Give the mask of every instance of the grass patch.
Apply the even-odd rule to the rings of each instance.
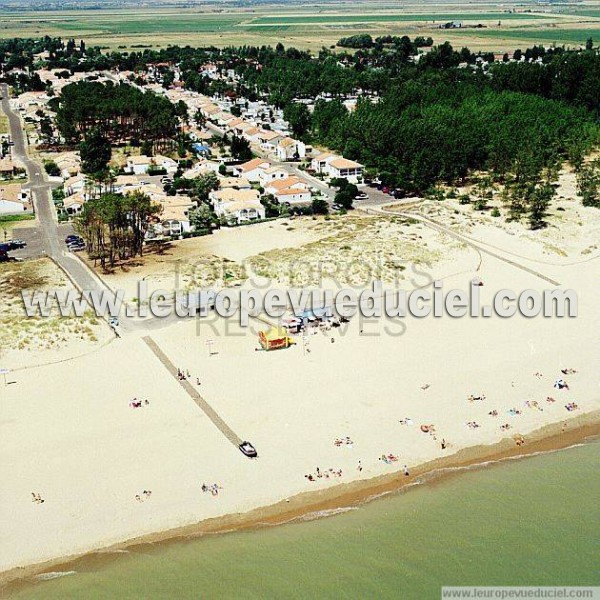
[[[323,15],[291,16],[270,16],[260,17],[251,22],[250,25],[279,25],[283,24],[290,25],[350,23],[381,22],[392,22],[455,21],[515,20],[546,19],[547,15],[524,13],[513,13],[493,12],[487,13],[481,12],[479,13],[447,13],[397,14],[370,14],[348,15]]]
[[[5,223],[12,223],[20,221],[33,220],[35,219],[34,215],[30,214],[26,214],[20,215],[4,215],[0,216],[0,224]]]
[[[543,29],[543,30],[531,28],[492,30],[461,30],[461,35],[472,35],[490,37],[495,37],[499,39],[530,40],[536,42],[576,43],[585,44],[587,38],[600,39],[600,28],[572,29],[561,28]]]

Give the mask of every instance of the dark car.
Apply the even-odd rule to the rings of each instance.
[[[256,450],[253,445],[249,442],[248,441],[244,441],[239,444],[239,448],[242,453],[246,456],[252,458],[256,458],[258,455]]]
[[[8,244],[10,250],[22,249],[23,248],[27,245],[24,241],[18,239],[16,240],[11,240],[6,243]]]
[[[75,235],[69,235],[65,238],[65,242],[68,246],[68,244],[76,242],[77,243],[83,243],[83,239],[81,236]]]

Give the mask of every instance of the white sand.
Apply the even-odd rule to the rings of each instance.
[[[0,514],[11,516],[0,521],[0,571],[94,549],[137,536],[273,503],[296,493],[328,487],[360,477],[368,478],[443,455],[438,442],[443,436],[451,445],[446,454],[477,444],[490,443],[600,408],[598,369],[600,362],[598,302],[599,261],[573,251],[569,266],[558,260],[551,264],[527,263],[579,293],[579,316],[575,319],[449,319],[407,319],[403,336],[383,334],[386,324],[395,334],[403,330],[397,323],[360,323],[356,317],[346,331],[310,336],[310,353],[304,353],[301,345],[275,352],[255,352],[256,334],[220,320],[213,327],[185,321],[151,335],[175,363],[201,379],[200,392],[238,435],[253,442],[261,455],[258,461],[247,460],[210,422],[139,338],[122,339],[95,353],[57,365],[28,370],[8,378],[17,382],[0,389]],[[546,282],[484,254],[481,271],[483,303],[499,288],[544,290]],[[445,288],[466,288],[480,259],[475,251],[466,249],[443,264]],[[536,260],[545,256],[538,243],[494,228],[494,243]],[[304,474],[315,473],[316,467],[343,469],[343,477],[308,482]],[[563,367],[577,368],[577,375],[566,376],[570,391],[557,391],[551,386]],[[199,490],[202,482],[224,486],[218,498]],[[423,423],[437,426],[438,443],[418,429]],[[150,399],[150,406],[132,410],[127,403],[134,397]],[[399,462],[389,466],[377,459],[385,452],[399,455]],[[350,435],[354,447],[335,447],[334,439]],[[470,404],[465,398],[470,394],[485,393],[487,400]],[[134,498],[144,490],[152,490],[152,497],[140,504]],[[576,400],[581,410],[570,414],[563,405]],[[31,502],[31,491],[42,494],[44,505]],[[207,339],[213,339],[216,355],[208,358]],[[527,400],[537,401],[544,412],[524,406]],[[513,407],[523,411],[519,416],[508,416],[507,411]],[[401,426],[399,419],[412,418],[414,426]],[[479,429],[468,429],[466,421],[478,421]],[[499,429],[504,422],[514,427],[506,433]],[[501,414],[496,418],[487,415],[495,408]],[[553,405],[546,402],[547,395],[557,398]]]

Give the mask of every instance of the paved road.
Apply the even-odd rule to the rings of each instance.
[[[173,377],[177,379],[180,384],[196,404],[219,430],[236,448],[242,443],[242,439],[236,434],[209,404],[186,379],[182,380],[178,378],[178,371],[176,367],[152,338],[147,336],[142,339],[154,354]]]
[[[20,160],[25,167],[29,183],[25,186],[31,190],[36,214],[36,220],[44,254],[52,259],[64,270],[79,289],[93,291],[110,290],[78,257],[68,251],[61,235],[62,231],[58,226],[55,208],[52,199],[51,186],[47,179],[42,165],[28,156],[24,132],[20,116],[11,109],[8,96],[8,88],[4,83],[0,88],[2,96],[2,110],[7,115],[12,139],[14,143],[13,150],[14,157]]]

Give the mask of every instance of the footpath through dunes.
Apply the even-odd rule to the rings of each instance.
[[[547,276],[542,273],[486,248],[485,242],[475,241],[467,236],[463,235],[429,217],[412,212],[405,212],[406,208],[402,206],[403,211],[397,210],[392,210],[393,206],[399,203],[393,203],[388,207],[384,206],[378,207],[369,207],[369,212],[377,212],[381,214],[395,214],[406,218],[418,220],[428,227],[442,233],[446,234],[475,249],[479,252],[485,253],[514,267],[524,271],[555,286],[561,286],[559,282]],[[412,204],[408,208],[413,209]]]
[[[150,336],[146,336],[142,339],[173,377],[177,378],[180,384],[192,399],[218,429],[234,446],[238,447],[243,441],[219,415],[188,381],[187,378],[180,377],[180,372],[154,340]]]

